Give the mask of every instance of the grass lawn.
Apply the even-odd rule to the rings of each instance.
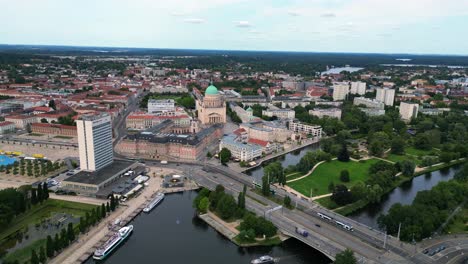
[[[413,147],[406,147],[405,149],[405,153],[409,155],[416,156],[426,156],[431,154],[429,153],[435,153],[439,152],[439,151],[435,149],[429,150],[423,150],[417,149]]]
[[[36,133],[30,133],[27,135],[32,136],[39,136],[37,137],[41,136],[44,136],[44,134]]]
[[[330,196],[326,197],[324,197],[316,200],[316,202],[317,202],[321,205],[328,209],[334,209],[340,207],[335,202],[330,199]]]
[[[399,162],[406,160],[408,160],[413,161],[416,165],[420,165],[422,161],[422,159],[419,159],[419,158],[412,155],[404,155],[390,154],[385,158],[383,158],[396,163]]]
[[[49,199],[46,201],[39,205],[33,206],[30,210],[14,219],[11,225],[9,226],[0,233],[0,241],[19,230],[23,229],[32,224],[39,223],[41,219],[49,217],[53,212],[61,213],[65,213],[73,215],[77,217],[85,216],[86,212],[90,210],[95,208],[96,206],[87,204],[65,201],[59,200]]]
[[[71,139],[74,137],[67,136],[57,135],[59,136],[55,136],[54,138],[65,139]]]
[[[446,232],[449,234],[467,234],[468,232],[468,208],[464,208],[461,212],[456,215],[453,220],[448,226]]]
[[[311,188],[313,196],[323,195],[329,193],[328,186],[333,181],[335,185],[341,183],[349,187],[358,181],[365,181],[369,176],[368,171],[371,165],[377,163],[379,159],[372,159],[360,162],[351,161],[347,162],[342,162],[335,160],[323,163],[316,168],[313,173],[302,179],[289,184],[287,185],[306,196],[310,196]],[[346,183],[342,183],[339,179],[340,173],[343,169],[348,169],[350,176],[350,182]]]

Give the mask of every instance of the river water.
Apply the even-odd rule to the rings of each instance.
[[[204,222],[195,216],[195,212],[192,206],[192,200],[196,197],[196,192],[187,192],[183,193],[166,195],[165,200],[148,214],[142,213],[133,220],[134,231],[127,241],[118,248],[105,260],[99,263],[114,264],[152,264],[156,263],[185,264],[189,263],[198,264],[246,264],[256,257],[267,254],[279,259],[279,263],[304,264],[308,263],[321,264],[330,263],[330,260],[319,252],[294,239],[290,239],[281,245],[276,247],[239,248]],[[86,263],[96,263],[91,258]]]

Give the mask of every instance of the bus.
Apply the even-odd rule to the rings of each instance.
[[[349,231],[353,231],[353,226],[349,224],[344,223],[337,220],[335,221],[336,225],[337,225]]]
[[[329,221],[333,220],[331,219],[333,218],[325,214],[323,214],[319,212],[316,214],[321,218]]]

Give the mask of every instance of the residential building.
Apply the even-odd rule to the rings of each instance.
[[[419,105],[415,103],[403,102],[401,102],[400,105],[399,111],[402,119],[406,121],[410,121],[412,118],[416,118],[418,113],[419,107]]]
[[[222,138],[219,145],[219,150],[225,148],[230,150],[232,157],[239,159],[241,161],[251,161],[262,156],[262,149],[259,145],[253,144],[242,143],[237,140],[235,135],[229,135]]]
[[[85,115],[76,121],[77,125],[78,143],[81,170],[90,171],[95,171],[100,169],[113,162],[113,148],[112,137],[111,118],[106,112],[98,115]]]
[[[384,103],[373,99],[361,97],[355,97],[353,103],[354,105],[358,106],[363,105],[367,107],[368,108],[384,109],[385,107]]]
[[[262,110],[262,115],[265,116],[271,117],[275,116],[280,119],[294,119],[295,117],[295,111],[291,109],[268,109],[266,110]]]
[[[378,116],[385,115],[385,111],[384,109],[372,108],[358,108],[367,115],[370,116]]]
[[[393,106],[394,102],[395,94],[395,89],[387,88],[376,88],[376,100],[383,103],[388,106]]]
[[[294,133],[299,133],[303,134],[312,135],[312,137],[316,137],[321,138],[322,134],[322,127],[318,125],[310,125],[298,122],[299,121],[291,121],[293,122],[289,122],[289,128],[290,130],[296,132]]]
[[[64,125],[58,124],[38,123],[34,123],[32,124],[31,125],[31,129],[33,133],[56,135],[74,137],[78,136],[77,135],[77,127],[75,126]]]
[[[169,99],[159,100],[152,99],[148,100],[148,113],[159,113],[174,112],[175,110],[175,103],[173,99]]]
[[[16,128],[16,127],[15,123],[7,121],[3,121],[5,122],[0,122],[0,134],[4,134],[14,132]]]
[[[345,100],[349,92],[349,84],[347,83],[335,83],[333,86],[333,99],[334,101],[338,101]]]
[[[364,95],[366,92],[366,83],[364,82],[351,82],[351,86],[350,91],[351,94],[355,94]]]
[[[205,91],[205,95],[201,99],[197,99],[196,107],[198,112],[198,117],[202,124],[216,124],[220,123],[222,124],[226,123],[226,105],[225,101],[223,97],[218,90],[214,85],[210,85]]]
[[[324,108],[326,109],[318,108],[314,108],[316,109],[309,110],[309,114],[321,118],[326,117],[324,116],[341,119],[342,111],[341,109],[337,108]]]

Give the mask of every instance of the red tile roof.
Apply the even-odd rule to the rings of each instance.
[[[257,139],[251,139],[253,138],[249,139],[248,143],[259,145],[263,147],[266,147],[269,143],[269,142]]]

